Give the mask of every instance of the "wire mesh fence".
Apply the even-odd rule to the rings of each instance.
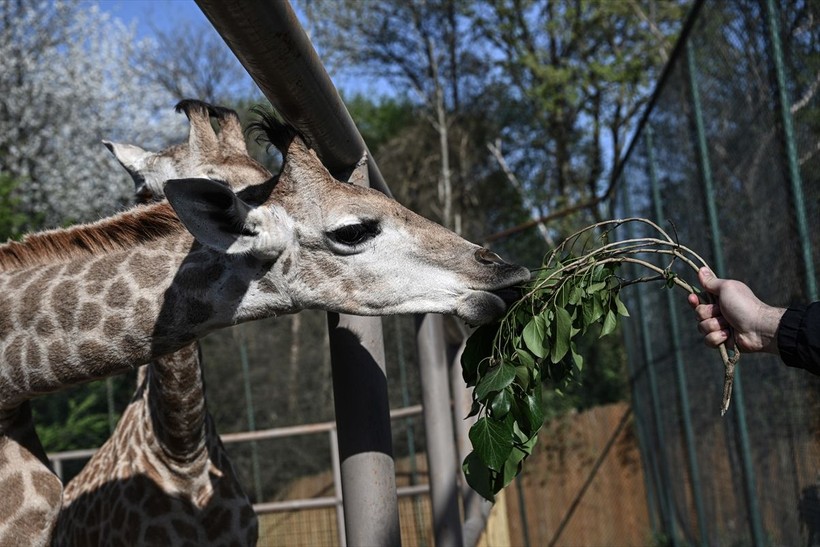
[[[764,301],[781,306],[817,299],[815,262],[820,242],[818,209],[820,164],[818,83],[820,76],[820,3],[813,1],[730,0],[698,4],[619,174],[620,195],[613,215],[644,217],[671,224],[682,243],[698,251],[721,276],[740,279],[750,285]],[[724,419],[719,413],[723,372],[717,353],[704,348],[683,297],[642,288],[627,295],[636,316],[625,325],[636,426],[641,443],[650,512],[655,536],[673,544],[732,545],[814,545],[820,538],[820,421],[820,378],[786,367],[776,358],[749,354],[741,359],[732,407]]]

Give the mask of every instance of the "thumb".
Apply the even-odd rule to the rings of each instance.
[[[699,281],[702,287],[708,292],[712,294],[718,294],[723,281],[723,280],[719,278],[707,267],[702,267],[698,272]]]

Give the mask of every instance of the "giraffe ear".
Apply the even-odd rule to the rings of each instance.
[[[265,206],[253,207],[238,197],[234,193],[226,184],[209,179],[174,179],[165,183],[165,194],[181,221],[199,243],[226,254],[237,254],[248,253],[267,258],[276,258],[283,250],[287,241],[288,223],[283,221],[281,212],[274,206]]]
[[[154,154],[135,145],[118,143],[105,140],[101,141],[115,157],[124,168],[130,173],[138,170],[144,167],[147,159]]]
[[[104,140],[102,142],[116,158],[120,164],[124,167],[131,177],[135,185],[135,193],[137,196],[148,197],[151,195],[151,189],[147,185],[143,171],[147,166],[148,160],[156,154],[145,150],[136,145],[117,143]]]

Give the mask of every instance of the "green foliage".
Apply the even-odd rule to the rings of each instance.
[[[357,94],[349,98],[345,98],[345,103],[352,117],[356,122],[358,128],[369,148],[374,151],[414,123],[416,116],[415,108],[407,101],[390,98],[380,98],[377,102],[363,95]]]
[[[18,239],[22,234],[28,218],[19,212],[20,201],[15,192],[19,184],[8,173],[0,173],[0,242],[10,239]]]
[[[543,265],[524,288],[522,297],[512,305],[500,322],[478,328],[468,340],[462,356],[463,377],[467,385],[474,388],[471,416],[479,416],[469,434],[474,449],[462,465],[470,487],[489,500],[517,475],[535,443],[544,418],[544,393],[559,396],[579,383],[585,363],[581,347],[615,332],[620,318],[630,315],[619,294],[625,286],[636,282],[657,281],[668,287],[678,285],[691,292],[695,290],[671,269],[678,260],[697,270],[697,265],[688,257],[697,255],[679,244],[655,224],[642,218],[603,222],[583,229],[563,242],[545,258]],[[609,234],[621,225],[639,223],[658,231],[661,237],[630,238],[610,243]],[[627,279],[623,264],[630,264],[654,272],[654,276]],[[665,266],[659,266],[640,255],[671,258]],[[604,229],[598,238],[592,236],[600,229]]]
[[[135,385],[135,373],[131,373],[96,382],[37,398],[31,400],[34,421],[37,433],[46,452],[52,452],[99,447],[104,443],[111,433],[121,413],[132,397]],[[84,462],[79,460],[65,462],[63,469],[65,481],[69,480],[81,469]]]
[[[601,324],[600,337],[613,332],[618,317],[629,315],[619,296],[620,282],[615,275],[616,265],[602,265],[588,269],[579,275],[565,266],[576,258],[568,254],[560,260],[547,262],[526,288],[524,297],[515,304],[501,322],[480,328],[469,340],[462,359],[464,380],[473,387],[474,412],[481,416],[469,432],[475,454],[465,461],[464,470],[470,485],[489,501],[518,474],[525,459],[529,456],[544,418],[542,380],[548,380],[554,390],[561,391],[572,382],[577,382],[585,361],[577,349],[577,342],[594,324]],[[489,352],[485,352],[488,339],[492,341]]]

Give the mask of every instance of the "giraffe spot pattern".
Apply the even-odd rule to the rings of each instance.
[[[72,280],[67,280],[55,287],[52,294],[51,306],[55,311],[56,318],[61,327],[65,330],[72,330],[75,326],[75,318],[77,310],[79,306],[79,296],[77,283]]]
[[[99,325],[103,314],[102,308],[99,304],[92,302],[84,302],[80,308],[78,316],[78,328],[82,331],[86,332],[92,330]]]
[[[8,299],[0,297],[0,338],[4,338],[8,333],[12,331],[13,327],[11,315],[11,305]]]
[[[132,297],[130,288],[127,283],[120,279],[116,279],[107,292],[105,302],[108,307],[116,309],[124,309],[128,307]]]
[[[123,332],[125,325],[125,321],[123,317],[118,315],[114,315],[105,319],[103,325],[103,333],[106,337],[111,338],[117,337]]]
[[[29,367],[33,367],[40,368],[42,363],[41,362],[41,351],[37,341],[32,338],[28,338],[26,346],[25,361]]]
[[[41,337],[46,337],[52,335],[55,329],[55,326],[52,320],[48,317],[40,317],[37,321],[35,328],[37,335]]]
[[[47,288],[45,284],[38,282],[32,282],[27,286],[19,303],[17,312],[18,320],[18,325],[22,327],[27,327],[33,323],[40,308],[43,294]]]

